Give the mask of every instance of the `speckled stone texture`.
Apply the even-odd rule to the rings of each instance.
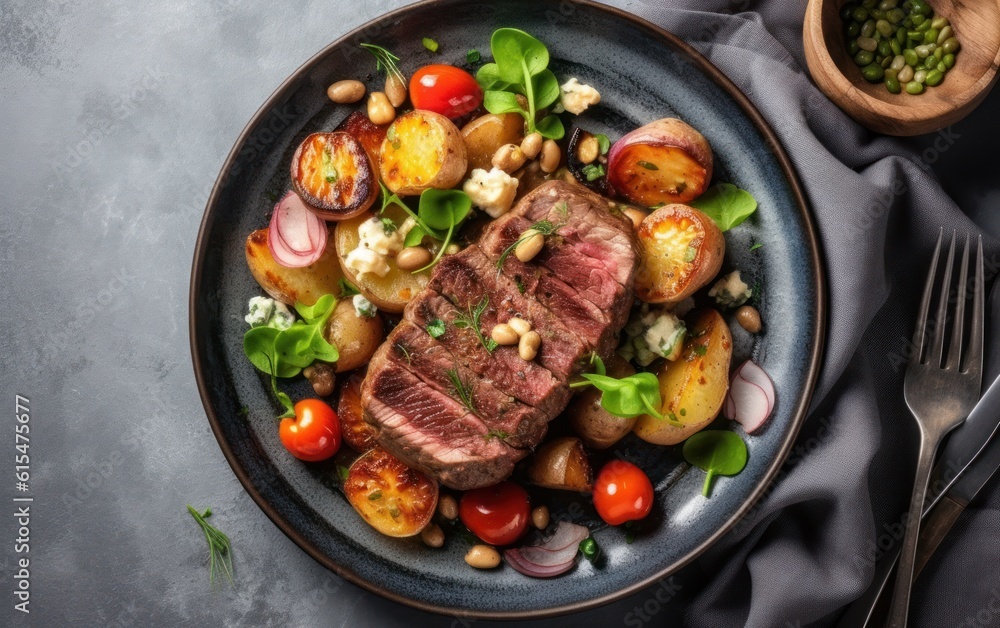
[[[0,624],[19,626],[463,626],[487,624],[412,611],[341,581],[293,545],[250,500],[231,471],[209,429],[194,381],[188,347],[187,298],[191,258],[204,204],[222,162],[245,123],[286,76],[335,37],[403,3],[393,1],[343,2],[203,0],[89,3],[60,0],[5,0],[0,6],[0,266],[5,331],[0,339],[0,389],[8,409],[0,424],[0,494],[7,514],[13,496],[14,394],[31,399],[31,615],[14,612],[10,577],[15,565],[13,516],[0,516],[0,570],[6,583],[0,596]],[[994,93],[975,114],[953,129],[965,139],[936,154],[931,164],[948,193],[987,230],[1000,234],[994,150],[999,141],[1000,94]],[[984,553],[978,538],[996,538],[999,494],[994,485],[986,502],[962,520],[929,569],[940,570],[920,601],[936,625],[955,625],[988,606],[992,596],[987,578],[945,596],[943,585],[969,581],[967,557]],[[677,609],[659,600],[684,601],[699,590],[705,575],[689,570],[679,592],[665,584],[570,620],[574,626],[676,625]],[[217,511],[214,521],[234,539],[237,588],[208,587],[205,542],[184,510],[186,502]],[[763,7],[801,13],[803,3],[717,1],[679,3],[692,8],[730,13]],[[776,24],[776,37],[790,49],[800,50],[795,24]],[[916,150],[932,149],[936,136],[907,141]],[[653,5],[621,0],[620,7],[638,11]]]

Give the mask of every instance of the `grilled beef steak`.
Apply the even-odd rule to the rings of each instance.
[[[570,397],[567,380],[583,371],[593,350],[606,359],[615,347],[618,333],[627,320],[633,298],[632,283],[640,258],[632,224],[603,198],[575,184],[551,180],[524,197],[514,209],[489,225],[478,243],[440,260],[429,285],[406,306],[404,317],[372,359],[361,392],[366,419],[378,430],[378,443],[400,459],[454,489],[465,490],[494,484],[508,477],[516,462],[542,441],[549,421],[564,409]],[[543,339],[534,361],[522,361],[515,346],[488,347],[492,327],[515,316],[527,319]],[[554,229],[541,253],[526,264],[504,253],[527,228],[546,220]],[[437,328],[442,321],[445,331],[434,338],[427,331],[428,325]]]

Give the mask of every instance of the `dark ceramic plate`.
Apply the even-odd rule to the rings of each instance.
[[[229,462],[251,496],[283,531],[314,558],[352,582],[394,600],[427,610],[499,618],[537,617],[590,608],[627,595],[681,568],[728,531],[763,493],[786,456],[805,414],[820,361],[824,324],[824,285],[814,229],[793,169],[770,129],[745,97],[703,57],[670,34],[625,13],[596,4],[529,0],[495,3],[432,0],[398,10],[339,39],[302,66],[264,104],[241,135],[225,163],[206,210],[194,260],[190,317],[192,350],[197,379],[211,425]],[[642,124],[668,115],[683,118],[706,135],[716,154],[716,177],[750,190],[761,208],[749,222],[728,235],[727,267],[740,268],[757,291],[766,331],[753,339],[734,325],[734,366],[751,355],[774,377],[778,400],[773,418],[761,434],[747,439],[751,455],[746,469],[735,478],[719,478],[710,500],[701,497],[702,471],[688,467],[674,450],[646,445],[630,436],[617,450],[647,470],[657,488],[657,506],[629,544],[624,530],[598,525],[587,496],[537,494],[555,510],[591,526],[606,559],[597,567],[583,560],[574,571],[552,580],[531,580],[507,567],[487,572],[471,569],[462,561],[468,542],[454,534],[442,550],[426,549],[418,539],[388,539],[364,524],[341,494],[331,466],[302,464],[290,457],[279,442],[268,387],[240,350],[247,299],[261,292],[245,266],[244,241],[248,233],[264,226],[276,198],[288,188],[288,164],[296,145],[310,132],[333,129],[352,109],[330,104],[324,88],[335,80],[371,75],[374,60],[356,44],[376,41],[399,53],[408,72],[431,60],[466,66],[466,51],[475,48],[488,53],[490,34],[499,26],[521,27],[548,45],[557,77],[576,77],[599,88],[604,100],[578,121],[586,128],[616,137]],[[424,35],[440,41],[441,52],[433,56],[420,45]],[[293,396],[306,394],[305,383],[291,384]],[[751,253],[754,241],[765,245]]]

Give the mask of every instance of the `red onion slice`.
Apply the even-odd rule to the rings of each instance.
[[[309,210],[300,197],[293,192],[288,192],[274,208],[268,234],[268,246],[276,262],[284,267],[295,268],[306,267],[317,261],[323,254],[327,244],[328,230],[324,221]]]
[[[518,549],[505,550],[505,558],[509,565],[521,573],[530,577],[541,578],[545,578],[557,576],[568,571],[574,567],[576,563],[575,558],[568,561],[562,564],[550,566],[540,566],[525,560]]]
[[[775,401],[775,391],[773,383],[767,373],[759,366],[748,360],[734,372],[724,405],[724,411],[727,417],[741,423],[748,434],[756,432],[767,420],[771,414]]]
[[[588,528],[560,520],[554,533],[546,542],[505,550],[505,556],[512,567],[527,575],[535,577],[551,577],[568,571],[575,563],[580,543],[590,535]]]

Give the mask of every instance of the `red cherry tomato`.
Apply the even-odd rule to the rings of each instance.
[[[458,118],[475,110],[483,102],[483,93],[475,78],[465,70],[449,65],[437,64],[422,67],[412,76],[409,86],[409,94],[415,109],[429,110],[451,118]]]
[[[650,480],[642,470],[633,464],[625,461],[615,460],[606,464],[599,473],[595,483],[592,497],[598,513],[604,521],[611,525],[619,525],[632,520],[638,520],[647,516],[652,508],[654,492]]]
[[[279,436],[283,444],[292,455],[301,460],[313,462],[324,460],[332,456],[339,450],[341,442],[341,433],[336,414],[328,404],[318,399],[304,399],[294,405],[295,417],[282,419],[279,428]]]
[[[507,481],[493,486],[468,491],[460,499],[459,514],[462,521],[475,535],[485,542],[494,545],[510,545],[521,537],[526,530],[530,516],[528,494],[523,488],[512,482]]]

